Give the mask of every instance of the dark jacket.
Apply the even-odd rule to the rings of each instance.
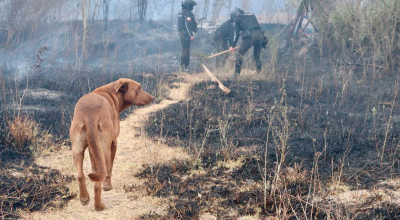
[[[191,37],[198,31],[197,24],[195,20],[195,18],[193,14],[189,9],[183,8],[178,14],[178,31],[183,31],[187,32],[190,36]]]
[[[228,39],[229,38],[233,28],[233,22],[230,20],[228,20],[220,25],[215,32],[215,34],[216,38],[221,37],[224,39]]]
[[[245,16],[249,15],[245,15],[243,16],[239,16],[235,18],[233,25],[232,31],[231,31],[229,39],[229,43],[231,47],[235,47],[239,39],[240,34],[242,33],[242,38],[243,40],[245,37],[249,37],[253,36],[251,34],[255,32],[261,32],[261,29],[258,23],[256,25],[253,20],[250,20],[251,24],[248,20],[245,20]],[[258,24],[258,27],[254,27]]]

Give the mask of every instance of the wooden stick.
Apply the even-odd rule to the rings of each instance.
[[[206,73],[208,74],[211,79],[219,84],[219,88],[226,94],[229,94],[231,92],[230,89],[224,86],[221,81],[219,81],[211,71],[203,64],[202,63],[203,69],[204,67]]]
[[[208,58],[211,58],[222,55],[226,53],[230,52],[230,50],[225,50],[227,51],[220,52],[216,54],[214,54],[210,56],[206,57]],[[233,49],[235,50],[239,48],[240,47],[236,47],[236,48]]]

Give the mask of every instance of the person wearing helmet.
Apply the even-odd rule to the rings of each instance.
[[[217,29],[214,34],[214,42],[213,44],[217,52],[220,52],[225,51],[229,49],[229,45],[228,43],[230,34],[232,30],[233,26],[233,20],[231,19],[221,24]],[[224,66],[224,65],[229,54],[224,54],[222,55],[217,57],[216,60],[216,66]]]
[[[197,24],[195,20],[195,18],[192,12],[193,8],[198,4],[193,0],[184,0],[182,3],[182,9],[178,14],[178,27],[179,35],[181,43],[181,69],[188,70],[188,69],[190,62],[190,49],[191,43],[195,38],[194,33],[198,32]]]
[[[256,62],[257,72],[259,73],[261,70],[261,62],[260,55],[262,47],[266,48],[267,39],[265,38],[257,19],[254,14],[246,14],[238,8],[236,8],[231,12],[230,16],[233,21],[233,27],[231,32],[229,41],[230,45],[230,50],[233,51],[238,41],[240,34],[242,38],[242,42],[238,51],[237,58],[236,56],[235,72],[234,79],[240,74],[242,66],[243,57],[248,50],[253,46],[254,48],[254,58]]]

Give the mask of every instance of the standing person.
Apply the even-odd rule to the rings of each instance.
[[[190,63],[190,49],[191,43],[195,38],[194,33],[198,32],[197,24],[195,20],[195,18],[192,12],[193,8],[198,4],[193,0],[184,0],[182,3],[182,9],[178,14],[178,27],[179,35],[181,43],[181,68],[188,72],[188,68]]]
[[[214,46],[218,54],[218,52],[220,52],[224,51],[229,50],[229,45],[228,43],[230,34],[232,30],[233,26],[233,20],[231,19],[221,24],[217,29],[214,34]],[[224,54],[222,55],[217,57],[216,60],[216,66],[224,66],[224,65],[229,54]]]
[[[257,72],[260,73],[262,65],[260,59],[261,47],[265,48],[268,42],[267,38],[265,38],[257,19],[254,14],[245,14],[244,11],[239,9],[240,8],[235,8],[230,15],[231,19],[234,21],[233,26],[230,37],[230,50],[233,51],[237,43],[239,38],[239,34],[241,34],[242,40],[236,59],[235,69],[235,73],[234,78],[240,75],[241,70],[243,61],[243,57],[248,50],[254,45],[254,58],[256,62]]]

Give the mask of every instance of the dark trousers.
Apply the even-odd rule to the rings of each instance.
[[[191,42],[189,33],[184,31],[180,31],[182,32],[179,32],[179,35],[181,43],[181,68],[185,68],[186,70],[189,66],[190,62],[190,50]]]
[[[217,54],[219,52],[225,51],[229,49],[228,40],[222,36],[222,33],[218,31],[215,32],[214,41],[214,46],[216,50]],[[229,53],[227,53],[216,57],[216,65],[217,67],[224,66],[226,61],[229,56]]]
[[[236,57],[235,74],[240,74],[242,66],[243,60],[243,58],[246,52],[253,46],[254,48],[254,58],[256,62],[257,72],[260,72],[262,66],[260,56],[262,46],[261,46],[264,41],[264,37],[262,33],[263,32],[255,32],[257,33],[253,33],[251,37],[248,37],[242,40],[238,53]]]

